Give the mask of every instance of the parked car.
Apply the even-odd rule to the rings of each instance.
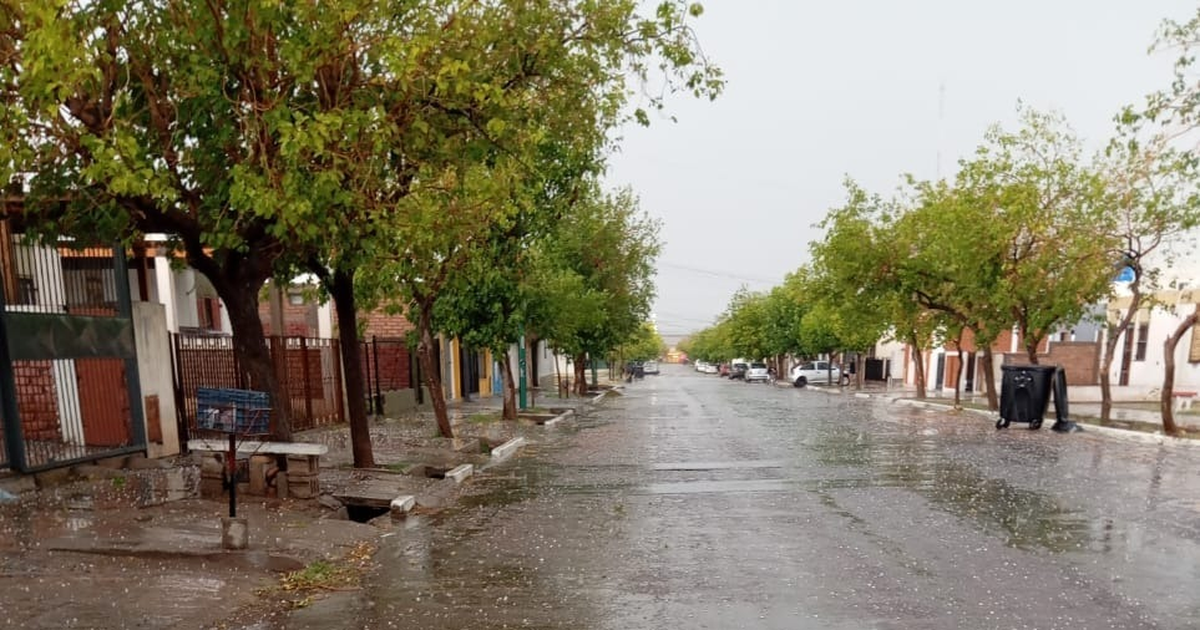
[[[770,373],[766,363],[754,362],[749,364],[744,376],[745,382],[763,382],[765,383],[770,381]]]
[[[715,364],[706,364],[704,371],[704,373],[711,374],[717,374],[719,370],[719,366]]]
[[[659,369],[657,361],[645,361],[643,364],[643,370],[644,374],[650,374],[655,375],[659,374]]]
[[[803,387],[810,383],[822,383],[829,384],[838,383],[841,379],[841,370],[836,366],[831,365],[828,361],[807,361],[793,367],[789,372],[789,379],[795,387]]]
[[[744,377],[749,366],[747,363],[741,362],[736,362],[732,364],[728,377],[731,379],[740,379]]]
[[[695,371],[702,373],[706,372],[707,366],[707,362],[703,361],[696,361],[694,365]]]

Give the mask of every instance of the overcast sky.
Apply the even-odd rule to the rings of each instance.
[[[953,175],[958,159],[972,152],[991,123],[1013,124],[1018,100],[1038,109],[1058,109],[1091,147],[1100,146],[1112,132],[1112,117],[1123,104],[1140,103],[1145,94],[1169,84],[1171,55],[1146,53],[1163,18],[1186,20],[1197,11],[1197,3],[1178,0],[1010,0],[1001,3],[960,0],[852,0],[820,2],[805,0],[707,0],[697,29],[704,50],[726,73],[727,89],[714,103],[677,96],[668,105],[679,122],[658,121],[649,128],[626,128],[621,152],[612,158],[608,180],[613,186],[630,185],[640,197],[642,209],[663,221],[664,251],[658,264],[658,299],[654,310],[661,334],[672,338],[710,325],[740,285],[767,290],[808,259],[808,243],[821,237],[816,224],[843,199],[841,181],[848,174],[874,192],[893,192],[903,172],[922,178]]]

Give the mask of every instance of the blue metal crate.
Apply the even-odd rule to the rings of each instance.
[[[269,434],[270,407],[269,396],[266,392],[225,388],[197,388],[197,428],[243,434]]]

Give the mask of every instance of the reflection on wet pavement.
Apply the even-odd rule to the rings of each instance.
[[[502,628],[1148,628],[1200,626],[1200,591],[1183,585],[1200,583],[1200,449],[1153,446],[1088,435],[1019,430],[999,432],[982,416],[933,411],[818,391],[750,386],[665,365],[664,375],[640,381],[555,433],[552,441],[473,482],[470,495],[455,509],[416,520],[384,543],[379,570],[343,627]]]

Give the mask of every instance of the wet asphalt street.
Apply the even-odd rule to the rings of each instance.
[[[384,542],[368,588],[337,603],[295,613],[288,627],[653,629],[662,628],[1080,628],[1200,628],[1200,448],[1150,445],[1084,433],[1064,435],[1015,427],[998,432],[987,419],[826,392],[745,384],[666,365],[662,375],[634,383],[560,431],[557,441],[527,449],[520,457],[473,480],[471,493],[458,508],[414,519]]]

